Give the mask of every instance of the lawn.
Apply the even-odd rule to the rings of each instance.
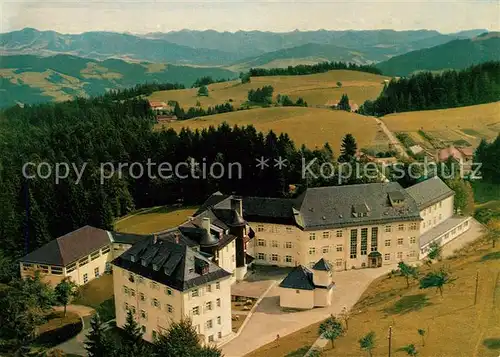
[[[177,131],[184,127],[203,129],[212,126],[217,126],[226,121],[231,126],[243,126],[252,124],[259,131],[267,132],[271,129],[276,133],[286,132],[294,142],[296,146],[305,145],[312,150],[316,147],[321,148],[327,142],[332,146],[336,157],[339,153],[342,137],[348,133],[353,134],[357,141],[359,148],[372,148],[376,150],[385,151],[389,150],[387,137],[380,129],[373,118],[343,111],[336,111],[328,109],[291,107],[272,107],[247,110],[209,116],[189,120],[170,123],[165,127],[171,127]]]
[[[462,250],[453,258],[433,265],[432,269],[442,265],[451,269],[452,275],[458,279],[451,285],[445,287],[443,297],[433,289],[420,290],[415,280],[407,290],[405,278],[384,276],[373,282],[354,307],[347,334],[336,341],[334,350],[328,343],[323,352],[323,356],[332,357],[336,356],[353,357],[365,356],[368,354],[360,350],[358,340],[370,331],[374,331],[376,335],[376,346],[373,352],[373,356],[387,356],[389,326],[392,326],[392,351],[395,356],[405,356],[405,352],[396,352],[402,347],[409,344],[414,344],[419,352],[419,357],[472,357],[497,357],[500,353],[500,249],[492,249],[490,244],[476,242]],[[280,346],[273,342],[251,353],[246,357],[277,356],[285,356],[303,346],[311,346],[317,337],[317,323],[303,330],[280,338]],[[475,278],[479,274],[477,302],[474,306]],[[417,329],[426,330],[424,347]],[[423,274],[430,268],[421,268]]]
[[[123,233],[144,234],[150,234],[171,228],[183,223],[192,215],[196,212],[197,207],[174,208],[161,206],[139,212],[122,218],[115,222],[115,230]]]
[[[403,132],[407,133],[421,145],[425,147],[444,147],[451,144],[457,143],[469,144],[476,148],[482,138],[488,139],[492,139],[496,137],[500,131],[500,102],[458,108],[438,110],[419,111],[391,114],[381,118],[391,131],[396,132]],[[420,135],[418,131],[426,133],[428,137]],[[432,138],[431,143],[428,138]]]
[[[95,309],[103,303],[109,299],[113,298],[113,278],[112,274],[105,274],[95,279],[84,285],[79,288],[78,294],[72,303],[78,305],[83,305],[91,307]]]
[[[295,100],[300,96],[311,106],[322,106],[340,100],[342,94],[347,94],[351,100],[360,105],[367,99],[376,99],[383,88],[383,81],[391,78],[378,75],[356,71],[335,70],[324,73],[300,76],[285,76],[251,77],[251,83],[242,84],[238,81],[233,81],[208,85],[209,97],[197,97],[197,89],[191,89],[155,92],[149,98],[153,100],[160,100],[166,102],[170,100],[177,101],[185,108],[194,107],[198,100],[203,108],[231,101],[236,108],[246,101],[249,90],[269,85],[274,86],[274,96],[286,94]],[[342,82],[342,87],[338,89],[337,82]]]

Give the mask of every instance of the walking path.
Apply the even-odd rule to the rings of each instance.
[[[81,305],[67,305],[67,312],[72,312],[79,315],[82,321],[82,329],[80,333],[72,339],[68,340],[57,346],[55,348],[62,350],[64,353],[82,356],[86,356],[88,354],[84,348],[84,342],[90,326],[90,320],[95,310],[89,307]],[[57,311],[63,311],[65,308],[58,306],[54,308]]]
[[[240,335],[222,347],[223,354],[227,357],[241,357],[262,346],[275,340],[277,335],[284,336],[324,319],[332,314],[339,314],[345,306],[348,310],[356,303],[368,286],[373,280],[395,268],[395,265],[390,265],[377,269],[370,269],[352,270],[341,272],[336,272],[334,276],[335,286],[332,299],[332,306],[303,311],[289,312],[282,311],[279,305],[279,287],[275,286],[267,293],[242,331]]]
[[[374,118],[377,123],[386,135],[388,137],[390,145],[399,152],[400,155],[405,158],[408,158],[408,153],[407,155],[406,151],[400,142],[396,137],[387,127],[383,121],[377,118]]]

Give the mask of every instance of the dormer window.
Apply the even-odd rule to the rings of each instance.
[[[141,259],[141,265],[145,267],[147,266],[147,261],[145,259]]]
[[[369,215],[370,209],[365,202],[362,204],[357,204],[352,206],[352,213],[353,217],[358,217],[356,218],[362,217],[366,217]]]
[[[388,197],[389,201],[392,206],[399,206],[403,204],[405,200],[405,198],[403,194],[401,192],[397,191],[392,191],[394,192],[388,192]]]
[[[133,262],[136,262],[136,256],[135,255],[131,255],[130,259],[132,263]]]
[[[153,269],[154,271],[158,271],[160,267],[156,264],[153,264]]]

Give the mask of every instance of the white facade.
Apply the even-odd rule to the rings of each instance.
[[[450,196],[441,201],[437,202],[432,205],[419,208],[421,217],[424,218],[420,225],[420,233],[423,234],[440,224],[449,218],[453,216],[454,212],[454,196]]]

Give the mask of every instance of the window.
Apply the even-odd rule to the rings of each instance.
[[[439,204],[439,208],[442,208],[442,201],[440,201]]]
[[[384,260],[390,260],[391,259],[390,254],[391,253],[386,253],[384,256]]]
[[[211,311],[213,307],[212,304],[212,303],[213,302],[209,301],[205,303],[205,310],[207,311]]]
[[[273,233],[279,233],[279,226],[272,226],[271,228]]]
[[[207,320],[205,326],[206,329],[211,329],[213,326],[213,322],[210,318],[210,320]]]
[[[134,281],[135,283],[135,279],[134,274],[130,273],[129,276],[129,281],[133,283]]]
[[[75,270],[76,268],[76,263],[73,263],[69,265],[66,268],[66,272],[67,274]]]
[[[214,342],[214,337],[215,336],[212,335],[208,336],[208,342]]]
[[[100,275],[99,268],[99,267],[96,267],[94,270],[94,274],[97,279]]]
[[[261,246],[265,247],[266,245],[266,241],[263,239],[258,239],[257,242],[257,246]]]
[[[397,258],[398,260],[402,260],[403,258],[403,253],[401,252],[397,252]]]
[[[408,257],[411,257],[412,258],[416,256],[416,252],[413,250],[408,253]]]
[[[437,205],[433,205],[433,210],[436,211],[437,207]]]
[[[372,227],[371,234],[371,251],[373,252],[378,250],[378,227]]]
[[[416,244],[416,237],[410,237],[410,244]]]
[[[292,256],[287,255],[286,257],[285,255],[285,262],[288,263],[292,263],[293,261]]]
[[[322,238],[324,239],[328,239],[329,237],[329,233],[328,231],[324,231],[322,234]]]
[[[100,251],[95,251],[97,252],[93,252],[90,257],[92,261],[96,259],[100,256]]]
[[[264,226],[262,225],[257,225],[257,232],[263,232],[264,230]]]
[[[88,281],[88,274],[86,273],[84,274],[83,275],[83,281],[85,285]]]
[[[168,296],[172,296],[173,294],[173,293],[172,289],[168,288],[165,288],[165,292]]]
[[[362,228],[361,231],[361,255],[367,255],[367,242],[368,232],[368,228]]]
[[[220,332],[218,332],[218,338],[219,340],[222,336],[222,333]]]
[[[292,242],[286,242],[285,244],[285,248],[292,248]]]
[[[211,292],[212,290],[211,284],[208,284],[206,287],[207,292]]]
[[[144,284],[144,278],[140,276],[138,279],[138,283],[140,284]]]
[[[300,290],[296,290],[296,294],[300,294]]]
[[[170,304],[168,304],[166,305],[168,313],[173,313],[173,306]]]
[[[51,269],[51,273],[55,275],[62,275],[63,273],[63,268],[61,267],[52,266]]]
[[[385,232],[392,232],[392,226],[388,225],[386,226],[385,227]]]
[[[272,254],[271,257],[271,261],[277,262],[279,259],[278,255],[276,254]]]
[[[309,255],[314,255],[316,252],[315,247],[310,247],[309,250]]]
[[[155,308],[160,308],[160,304],[158,300],[159,299],[154,298],[152,301],[152,306],[157,307]]]
[[[199,295],[199,291],[200,290],[196,289],[192,291],[191,294],[192,297],[198,297]]]
[[[398,231],[404,231],[405,227],[404,228],[404,224],[399,224],[398,227]]]
[[[152,339],[155,340],[157,339],[157,333],[154,329],[152,332]]]
[[[222,299],[218,298],[216,300],[216,306],[219,307],[221,306],[221,300]]]
[[[145,297],[144,293],[140,293],[140,299],[141,301],[145,301]]]
[[[123,288],[124,294],[129,295],[129,288],[127,286],[123,286]]]
[[[109,245],[101,249],[101,254],[105,254],[109,252],[110,251],[110,247]]]
[[[451,231],[451,235],[455,235],[456,233],[456,229],[454,229]]]
[[[336,251],[338,252],[342,252],[343,250],[343,246],[342,244],[338,244],[337,246],[336,244]]]
[[[405,239],[401,238],[398,238],[397,241],[398,246],[404,245],[403,244],[403,240]]]
[[[136,311],[136,310],[135,306],[131,306],[130,309],[133,315],[135,315]]]
[[[231,243],[232,248],[234,248],[235,247],[235,243],[234,239]]]
[[[464,227],[467,227],[469,225],[469,221],[465,221],[464,223]]]
[[[391,245],[391,240],[390,239],[386,239],[385,242],[385,247],[390,247]]]
[[[124,310],[128,310],[129,307],[127,302],[125,302],[124,305]]]
[[[292,233],[292,228],[290,227],[286,227],[286,232],[288,233]]]
[[[201,314],[199,312],[199,306],[196,306],[192,308],[192,315],[197,315]]]
[[[130,289],[130,293],[131,297],[135,297],[135,290],[134,289]]]
[[[357,257],[357,229],[352,229],[350,232],[350,258],[352,259],[356,259]]]
[[[309,239],[310,240],[315,240],[316,239],[316,235],[313,231],[311,234],[310,232]]]
[[[48,273],[49,271],[49,269],[48,265],[38,265],[39,270],[40,270],[44,273]]]
[[[87,264],[89,260],[88,257],[88,256],[84,258],[83,258],[78,261],[79,266],[83,266]]]
[[[335,261],[336,267],[337,267],[341,268],[343,265],[343,260],[341,259],[336,259],[336,263]]]
[[[216,284],[216,289],[219,290],[220,288],[220,284],[218,281]]]
[[[143,319],[147,319],[147,312],[145,310],[141,310],[141,318]]]
[[[258,253],[257,255],[257,259],[260,260],[266,260],[266,255],[263,253]]]
[[[322,247],[322,253],[325,254],[329,253],[329,246],[326,246]]]
[[[221,325],[221,316],[218,316],[217,319],[217,324],[220,325]]]
[[[336,237],[343,237],[343,231],[341,230],[337,230],[336,233]]]
[[[409,229],[410,230],[417,230],[418,228],[418,223],[416,222],[412,222],[411,224],[410,222]]]
[[[152,282],[151,284],[151,288],[155,290],[159,290],[160,288],[158,283]]]
[[[273,240],[271,244],[272,247],[279,247],[279,245],[278,241],[274,240]]]

